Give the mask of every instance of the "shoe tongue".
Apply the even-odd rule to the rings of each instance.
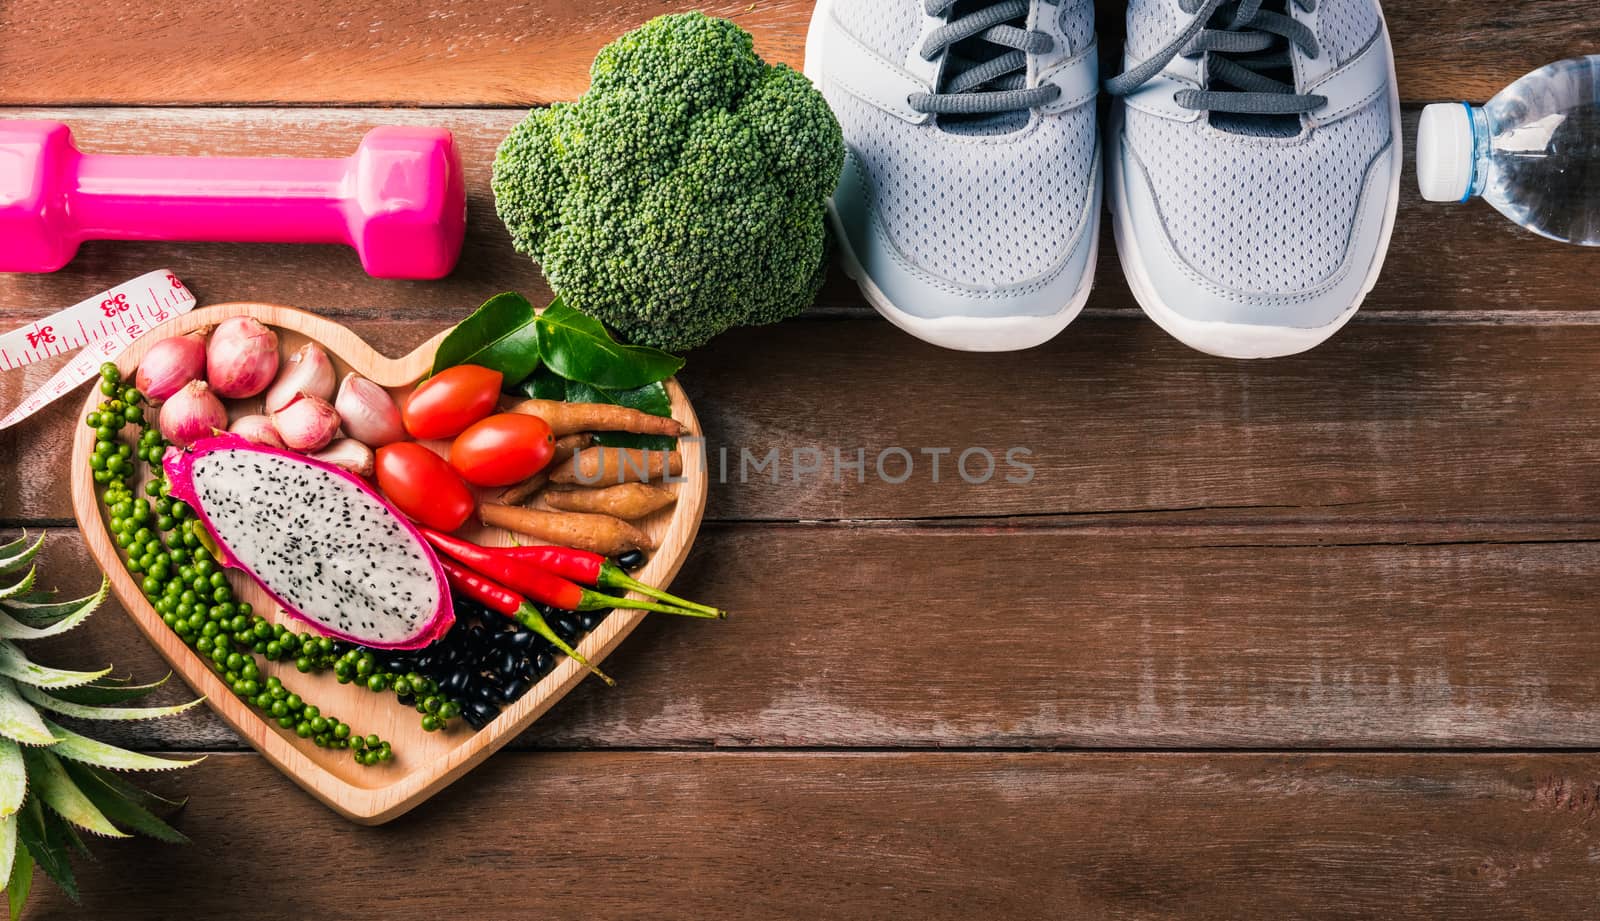
[[[1302,129],[1300,116],[1291,115],[1255,115],[1213,112],[1209,116],[1210,125],[1218,130],[1239,135],[1266,138],[1283,138],[1297,136]],[[1264,68],[1257,66],[1250,68],[1265,76],[1293,86],[1295,81],[1288,39],[1275,35],[1272,45],[1265,51],[1254,54],[1224,55],[1238,63],[1247,63],[1265,56],[1280,55],[1284,61],[1282,65]],[[1224,3],[1212,16],[1207,26],[1214,29],[1227,29],[1231,24],[1238,7],[1238,3]],[[1288,0],[1263,0],[1261,11],[1288,16]],[[1236,88],[1220,84],[1206,87],[1210,89],[1228,91]]]
[[[1011,133],[1027,126],[1031,119],[1031,113],[1025,110],[975,115],[941,115],[936,120],[937,126],[948,133],[962,135],[995,135]],[[973,68],[1008,53],[1011,49],[986,41],[979,35],[952,45],[946,52],[940,77],[942,92],[952,79]],[[994,5],[994,0],[958,0],[947,17],[952,21]],[[1024,81],[1021,74],[1013,74],[979,87],[979,91],[1022,88]],[[1022,29],[1027,29],[1027,19],[1025,13],[1004,23]]]
[[[938,127],[946,133],[969,136],[988,136],[1008,134],[1025,128],[1031,122],[1031,113],[1025,109],[1011,112],[976,116],[940,116],[937,120]]]
[[[1266,138],[1287,138],[1296,136],[1303,130],[1299,116],[1269,115],[1245,115],[1214,112],[1209,115],[1210,124],[1217,130],[1243,136]]]

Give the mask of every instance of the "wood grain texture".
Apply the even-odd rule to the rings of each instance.
[[[0,84],[0,104],[126,104],[331,103],[528,105],[575,97],[586,88],[589,65],[599,47],[656,14],[696,8],[731,18],[756,35],[757,50],[771,60],[801,66],[810,0],[743,0],[695,3],[634,0],[613,3],[555,0],[510,4],[493,0],[405,0],[395,3],[235,2],[231,0],[162,0],[134,5],[64,4],[50,0],[14,0],[0,7],[0,58],[9,79]],[[1427,0],[1386,3],[1404,100],[1483,99],[1533,67],[1594,49],[1600,29],[1586,4],[1569,0]],[[1117,72],[1124,4],[1099,0],[1099,19],[1107,74]]]
[[[387,918],[827,918],[833,921],[1042,917],[1124,921],[1406,918],[1410,921],[1543,921],[1588,917],[1600,896],[1599,847],[1600,760],[1593,756],[1364,756],[1029,754],[614,754],[502,755],[425,807],[382,829],[358,829],[322,811],[252,755],[221,755],[153,785],[192,797],[177,824],[200,844],[191,848],[97,841],[98,863],[85,876],[83,910],[41,885],[31,915],[37,921],[102,915],[126,919],[273,919],[314,915],[329,921]]]
[[[1113,515],[1182,522],[1307,521],[1354,526],[1376,521],[1539,522],[1565,527],[1593,524],[1600,501],[1600,392],[1592,385],[1600,327],[1359,322],[1306,356],[1274,363],[1227,362],[1192,353],[1143,319],[1090,318],[1041,349],[1006,356],[954,353],[919,344],[880,320],[817,320],[729,333],[691,356],[681,378],[707,429],[714,480],[707,512],[713,520],[855,520]],[[69,519],[66,485],[55,467],[81,413],[65,400],[0,439],[0,463],[17,472],[0,496],[0,521]],[[400,354],[439,330],[435,321],[360,319],[349,325],[388,354]],[[11,406],[49,376],[47,365],[0,376],[0,406]],[[964,481],[956,468],[961,451],[983,448],[996,457],[995,474],[979,486]],[[916,466],[904,484],[878,478],[879,453],[896,446],[911,453]],[[1016,446],[1031,451],[1032,483],[1009,483],[1005,453]],[[834,448],[847,463],[866,451],[865,477],[834,465]],[[802,463],[823,456],[823,471],[795,476],[796,451]],[[899,477],[903,460],[885,456],[885,476]],[[938,483],[927,451],[944,449]],[[978,479],[985,470],[981,455],[972,455],[968,472]],[[782,468],[755,468],[775,450]],[[721,448],[730,450],[724,477]]]
[[[163,659],[246,741],[305,790],[345,817],[366,824],[382,824],[410,809],[476,767],[578,685],[589,673],[575,658],[562,657],[553,670],[476,732],[463,722],[446,732],[424,732],[414,711],[356,684],[340,685],[329,672],[302,676],[289,663],[258,660],[266,678],[276,677],[364,735],[372,733],[395,744],[395,761],[380,767],[358,766],[347,753],[321,748],[276,725],[231,692],[216,671],[165,625],[127,569],[107,528],[106,511],[87,467],[96,436],[87,426],[77,426],[70,463],[74,513],[97,569],[108,575],[113,593]],[[163,339],[219,324],[230,317],[251,316],[276,332],[279,351],[286,358],[309,341],[321,345],[333,362],[337,379],[353,371],[390,390],[397,400],[406,398],[414,384],[429,372],[444,331],[402,358],[388,359],[352,332],[321,317],[282,306],[236,302],[201,309],[163,323],[114,359],[129,379],[147,351]],[[656,547],[634,577],[648,585],[668,586],[685,559],[704,514],[707,480],[698,452],[686,452],[681,480],[663,484],[677,496],[674,505],[634,522]],[[575,646],[591,663],[599,664],[646,618],[642,611],[613,611]],[[283,613],[264,589],[237,573],[231,581],[238,598],[255,606],[267,619],[300,630],[305,626]],[[692,408],[675,380],[666,381],[673,416],[692,438],[701,432]],[[482,544],[511,545],[510,534],[474,524],[458,531],[462,537]],[[232,417],[262,412],[261,400],[238,400],[228,405]],[[103,398],[92,390],[80,405],[80,414],[91,413]],[[428,441],[428,447],[445,453],[448,444]]]
[[[1353,546],[1312,528],[946,528],[708,525],[674,585],[685,593],[727,605],[734,616],[718,625],[649,618],[605,664],[619,688],[586,682],[512,744],[516,748],[830,747],[1357,748],[1599,747],[1600,637],[1593,629],[1593,573],[1600,568],[1600,543],[1524,541],[1505,533],[1498,544],[1419,527],[1368,532]],[[40,645],[42,660],[65,667],[104,667],[150,680],[165,672],[165,665],[113,605],[69,639]],[[135,747],[236,748],[242,743],[209,713],[198,710],[180,719],[101,730]],[[42,573],[86,594],[93,569],[75,534],[53,535]]]
[[[453,130],[461,146],[469,192],[469,228],[461,262],[449,279],[433,283],[372,279],[362,274],[355,252],[348,247],[90,242],[64,271],[48,275],[0,275],[0,324],[39,317],[161,265],[173,270],[195,291],[202,304],[241,300],[294,304],[337,315],[429,317],[443,325],[454,322],[490,295],[517,289],[542,302],[549,292],[535,263],[515,252],[495,213],[488,178],[495,148],[523,114],[517,110],[258,109],[17,109],[4,115],[67,121],[85,150],[119,154],[347,156],[367,130],[382,123],[440,126]],[[1589,312],[1599,304],[1588,278],[1593,274],[1592,255],[1579,247],[1557,246],[1519,229],[1481,202],[1462,206],[1421,202],[1408,154],[1397,226],[1382,278],[1363,306],[1363,316],[1389,312],[1505,315],[1533,311]],[[1136,314],[1107,226],[1088,310]],[[821,293],[816,312],[875,317],[851,282],[836,270]],[[1407,147],[1415,134],[1416,110],[1406,112]]]

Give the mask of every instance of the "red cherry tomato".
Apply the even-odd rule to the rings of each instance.
[[[476,502],[469,488],[445,460],[424,446],[413,442],[400,442],[379,448],[376,454],[376,478],[380,490],[400,511],[417,522],[437,530],[451,532],[461,527],[474,513]]]
[[[467,482],[486,487],[511,485],[533,476],[548,464],[554,452],[554,438],[551,428],[541,417],[518,413],[504,413],[490,416],[470,426],[456,438],[451,449],[449,463]]]
[[[455,437],[471,425],[494,411],[500,394],[503,376],[500,372],[474,365],[460,365],[445,370],[420,384],[406,401],[402,411],[403,424],[412,437],[421,440]]]

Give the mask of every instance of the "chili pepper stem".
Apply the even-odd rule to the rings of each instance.
[[[636,592],[673,606],[702,612],[718,618],[725,618],[727,614],[719,609],[687,600],[650,586],[631,577],[614,564],[606,562],[601,565],[597,582],[602,587]]]
[[[609,608],[638,610],[706,619],[721,619],[726,617],[725,612],[694,610],[658,603],[610,596],[590,591],[584,590],[579,610],[596,610]]]
[[[516,621],[539,635],[603,681],[609,686],[613,687],[617,685],[616,681],[599,669],[555,633],[542,616],[532,605],[525,604],[512,616]]]

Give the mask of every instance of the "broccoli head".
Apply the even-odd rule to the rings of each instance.
[[[694,348],[730,327],[774,322],[804,310],[815,297],[826,268],[825,204],[837,182],[845,153],[840,128],[822,95],[802,75],[783,65],[769,66],[755,54],[752,37],[733,23],[697,13],[660,16],[602,49],[592,65],[590,88],[578,101],[534,109],[505,139],[496,156],[492,182],[498,211],[518,250],[540,262],[551,286],[566,302],[595,316],[635,342],[676,350]]]

